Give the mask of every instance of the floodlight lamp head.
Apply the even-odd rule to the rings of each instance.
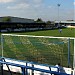
[[[59,8],[60,5],[61,4],[57,4]]]

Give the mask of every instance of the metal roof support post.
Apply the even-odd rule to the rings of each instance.
[[[58,8],[58,27],[60,27],[60,25],[59,18],[60,20],[59,14],[59,10],[60,4],[57,4]]]

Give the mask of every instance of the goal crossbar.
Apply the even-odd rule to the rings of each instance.
[[[48,36],[41,36],[29,35],[24,35],[12,34],[2,34],[0,35],[4,35],[9,36],[7,35],[12,36],[20,36],[31,37],[39,37],[44,38],[42,37],[47,38],[61,38],[70,39],[68,38],[72,39],[75,39],[74,37],[60,37]]]

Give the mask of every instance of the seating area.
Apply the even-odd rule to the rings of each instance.
[[[21,64],[21,62],[20,63],[15,63],[15,62],[12,63],[12,62],[8,62],[3,58],[0,60],[0,63],[1,63],[1,73],[3,75],[7,74],[7,75],[20,75],[21,74],[21,75],[27,75],[30,74],[31,75],[34,74],[35,75],[36,74],[36,75],[39,75],[43,73],[43,75],[51,75],[51,74],[56,74],[56,75],[71,75],[71,74],[67,74],[67,73],[61,73],[61,72],[59,72],[59,68],[54,66],[49,66],[47,65],[45,66],[45,65],[37,65],[38,67],[36,67],[36,65],[33,62],[30,62],[30,65],[29,65],[29,63],[25,63],[23,62],[23,64]],[[21,71],[21,73],[18,72],[13,72],[13,71],[11,71],[11,65],[13,67],[14,66],[14,70],[16,71],[16,70],[19,67]],[[4,64],[7,66],[7,71],[3,71],[4,70],[4,67],[3,66],[4,66]],[[52,70],[52,68],[58,69],[58,71],[53,71],[54,69]],[[26,64],[25,66],[24,64]],[[42,68],[40,66],[42,66]],[[48,69],[48,67],[50,68]],[[28,73],[31,72],[31,73]],[[38,71],[40,71],[38,72]],[[4,73],[6,73],[4,74]],[[8,74],[8,73],[10,73]],[[31,66],[30,65],[31,65]],[[17,67],[17,68],[16,68]],[[45,67],[45,68],[44,68]],[[18,70],[19,71],[19,70]],[[37,73],[36,73],[37,72]],[[12,73],[13,73],[13,74]]]

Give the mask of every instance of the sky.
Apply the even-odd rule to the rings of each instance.
[[[35,19],[40,18],[45,21],[51,20],[49,21],[62,20],[75,20],[74,14],[75,12],[75,0],[0,0],[0,17],[5,16],[12,16],[16,17],[27,18],[37,20]],[[58,8],[57,4],[61,4],[60,5]],[[59,18],[58,15],[58,10],[59,12]]]

